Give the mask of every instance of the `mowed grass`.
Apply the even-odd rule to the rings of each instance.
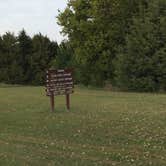
[[[111,92],[99,90],[90,90],[83,88],[77,88],[71,99],[71,112],[67,112],[65,106],[65,96],[56,97],[55,104],[56,108],[55,113],[50,113],[49,98],[45,96],[45,92],[43,87],[24,87],[0,86],[0,165],[5,166],[22,166],[26,165],[35,166],[97,166],[166,166],[166,95],[162,94],[150,94]]]

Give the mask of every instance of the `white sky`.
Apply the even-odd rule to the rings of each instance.
[[[33,35],[39,32],[40,32],[44,35],[47,35],[51,40],[55,40],[59,42],[62,41],[63,37],[60,33],[61,29],[57,24],[56,16],[58,15],[58,9],[62,10],[66,7],[67,1],[68,0],[0,0],[0,33],[1,35],[8,31],[13,32],[18,35],[18,32],[24,28],[28,34],[32,36]]]

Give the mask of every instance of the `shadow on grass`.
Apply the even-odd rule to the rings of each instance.
[[[12,88],[19,87],[23,87],[23,85],[19,85],[15,84],[16,85],[8,84],[0,83],[0,88]]]

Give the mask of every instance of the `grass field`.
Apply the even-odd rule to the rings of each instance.
[[[37,166],[111,166],[166,166],[166,95],[162,94],[146,94],[132,93],[110,92],[99,90],[93,90],[82,88],[76,88],[76,92],[72,96],[72,107],[70,113],[65,110],[65,101],[63,96],[57,97],[55,102],[56,106],[56,113],[50,113],[49,98],[45,97],[44,87],[24,87],[0,86],[0,166],[25,166],[23,165]]]

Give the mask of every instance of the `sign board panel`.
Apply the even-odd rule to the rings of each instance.
[[[73,93],[74,91],[74,86],[72,74],[72,69],[58,70],[51,69],[46,72],[46,95],[50,97],[51,97],[51,103],[52,107],[54,107],[54,96],[61,95],[66,95],[67,106],[69,110],[69,95]],[[53,111],[54,108],[52,108]]]

